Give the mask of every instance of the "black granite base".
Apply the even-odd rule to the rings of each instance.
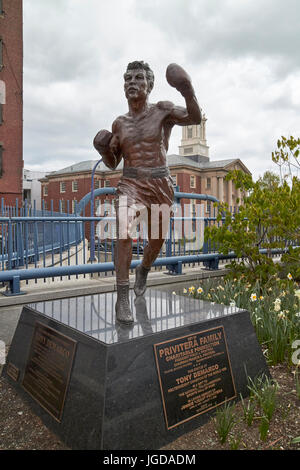
[[[24,307],[9,352],[4,374],[17,389],[49,428],[73,449],[132,449],[155,450],[183,434],[204,424],[224,401],[248,395],[247,376],[253,378],[262,373],[269,373],[249,317],[249,313],[232,307],[227,307],[148,288],[144,301],[141,297],[136,304],[132,293],[131,300],[136,320],[132,327],[115,324],[114,318],[115,292],[39,303]],[[46,342],[48,358],[45,366],[45,352]]]

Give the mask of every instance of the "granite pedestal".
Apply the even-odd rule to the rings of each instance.
[[[135,449],[157,450],[167,443],[205,423],[222,403],[247,395],[247,376],[254,378],[268,370],[247,311],[206,302],[154,289],[147,289],[144,299],[140,298],[136,301],[133,292],[130,293],[135,322],[131,327],[119,325],[114,319],[115,293],[109,293],[36,303],[24,307],[8,355],[4,374],[48,427],[73,449]]]

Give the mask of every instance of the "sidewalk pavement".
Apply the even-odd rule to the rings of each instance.
[[[38,302],[57,299],[95,294],[116,291],[115,277],[111,276],[98,278],[87,276],[86,279],[71,280],[54,282],[53,285],[45,282],[45,286],[31,284],[20,288],[26,292],[22,295],[12,296],[4,296],[5,289],[0,289],[0,341],[4,341],[6,345],[10,344],[22,310],[23,306],[30,303]],[[184,274],[178,275],[171,275],[163,271],[153,271],[148,274],[147,286],[155,287],[168,290],[175,288],[175,285],[182,284],[183,287],[204,279],[209,278],[222,277],[228,271],[223,267],[214,271],[205,269],[198,266],[194,267],[185,267]],[[130,285],[133,287],[135,276],[133,273],[130,277]]]

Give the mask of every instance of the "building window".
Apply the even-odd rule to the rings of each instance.
[[[177,174],[173,175],[171,175],[171,177],[173,181],[174,186],[177,186]]]
[[[206,189],[210,189],[211,187],[211,178],[207,178],[206,181]]]
[[[66,183],[64,182],[60,182],[60,193],[65,193],[66,191]]]
[[[189,139],[193,137],[193,129],[192,127],[188,127],[187,130],[187,138]]]
[[[196,188],[196,179],[195,175],[190,175],[190,187],[192,188]]]
[[[207,201],[207,212],[210,216],[211,212],[211,201]]]
[[[72,181],[72,192],[77,192],[78,190],[78,181]]]
[[[110,187],[110,180],[105,180],[105,187]]]
[[[94,189],[99,189],[100,187],[100,180],[95,180],[94,183]]]
[[[184,148],[184,154],[188,154],[193,153],[193,147],[188,147]]]
[[[48,185],[45,185],[43,188],[43,194],[44,196],[48,196]]]

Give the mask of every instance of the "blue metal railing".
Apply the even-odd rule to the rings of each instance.
[[[93,191],[85,196],[76,206],[73,214],[69,213],[55,213],[52,206],[50,211],[29,210],[26,206],[22,208],[5,208],[2,201],[2,210],[0,220],[0,234],[1,238],[0,253],[0,283],[7,283],[7,295],[20,295],[20,282],[24,280],[53,278],[65,276],[76,276],[96,273],[106,275],[114,270],[114,254],[115,238],[105,239],[94,237],[95,233],[94,227],[96,222],[115,223],[115,216],[92,216],[94,212],[94,197],[101,197],[105,195],[114,195],[117,188],[100,188]],[[156,269],[166,266],[170,274],[181,274],[183,265],[195,265],[200,263],[209,269],[218,269],[219,260],[231,259],[236,256],[232,253],[225,255],[218,253],[216,247],[204,242],[199,246],[195,248],[184,237],[178,240],[175,236],[175,226],[178,221],[182,224],[186,221],[194,222],[201,221],[204,236],[204,227],[217,222],[214,208],[210,217],[198,216],[175,216],[170,219],[169,234],[159,256],[153,264]],[[191,199],[205,201],[218,202],[216,198],[205,194],[183,193],[175,190],[175,203],[180,203],[181,199]],[[145,244],[145,240],[136,240],[134,248],[134,255],[131,266],[132,270],[139,264]],[[92,206],[92,211],[89,217],[85,216],[85,208],[90,202]],[[88,241],[86,237],[90,237],[90,247]]]

